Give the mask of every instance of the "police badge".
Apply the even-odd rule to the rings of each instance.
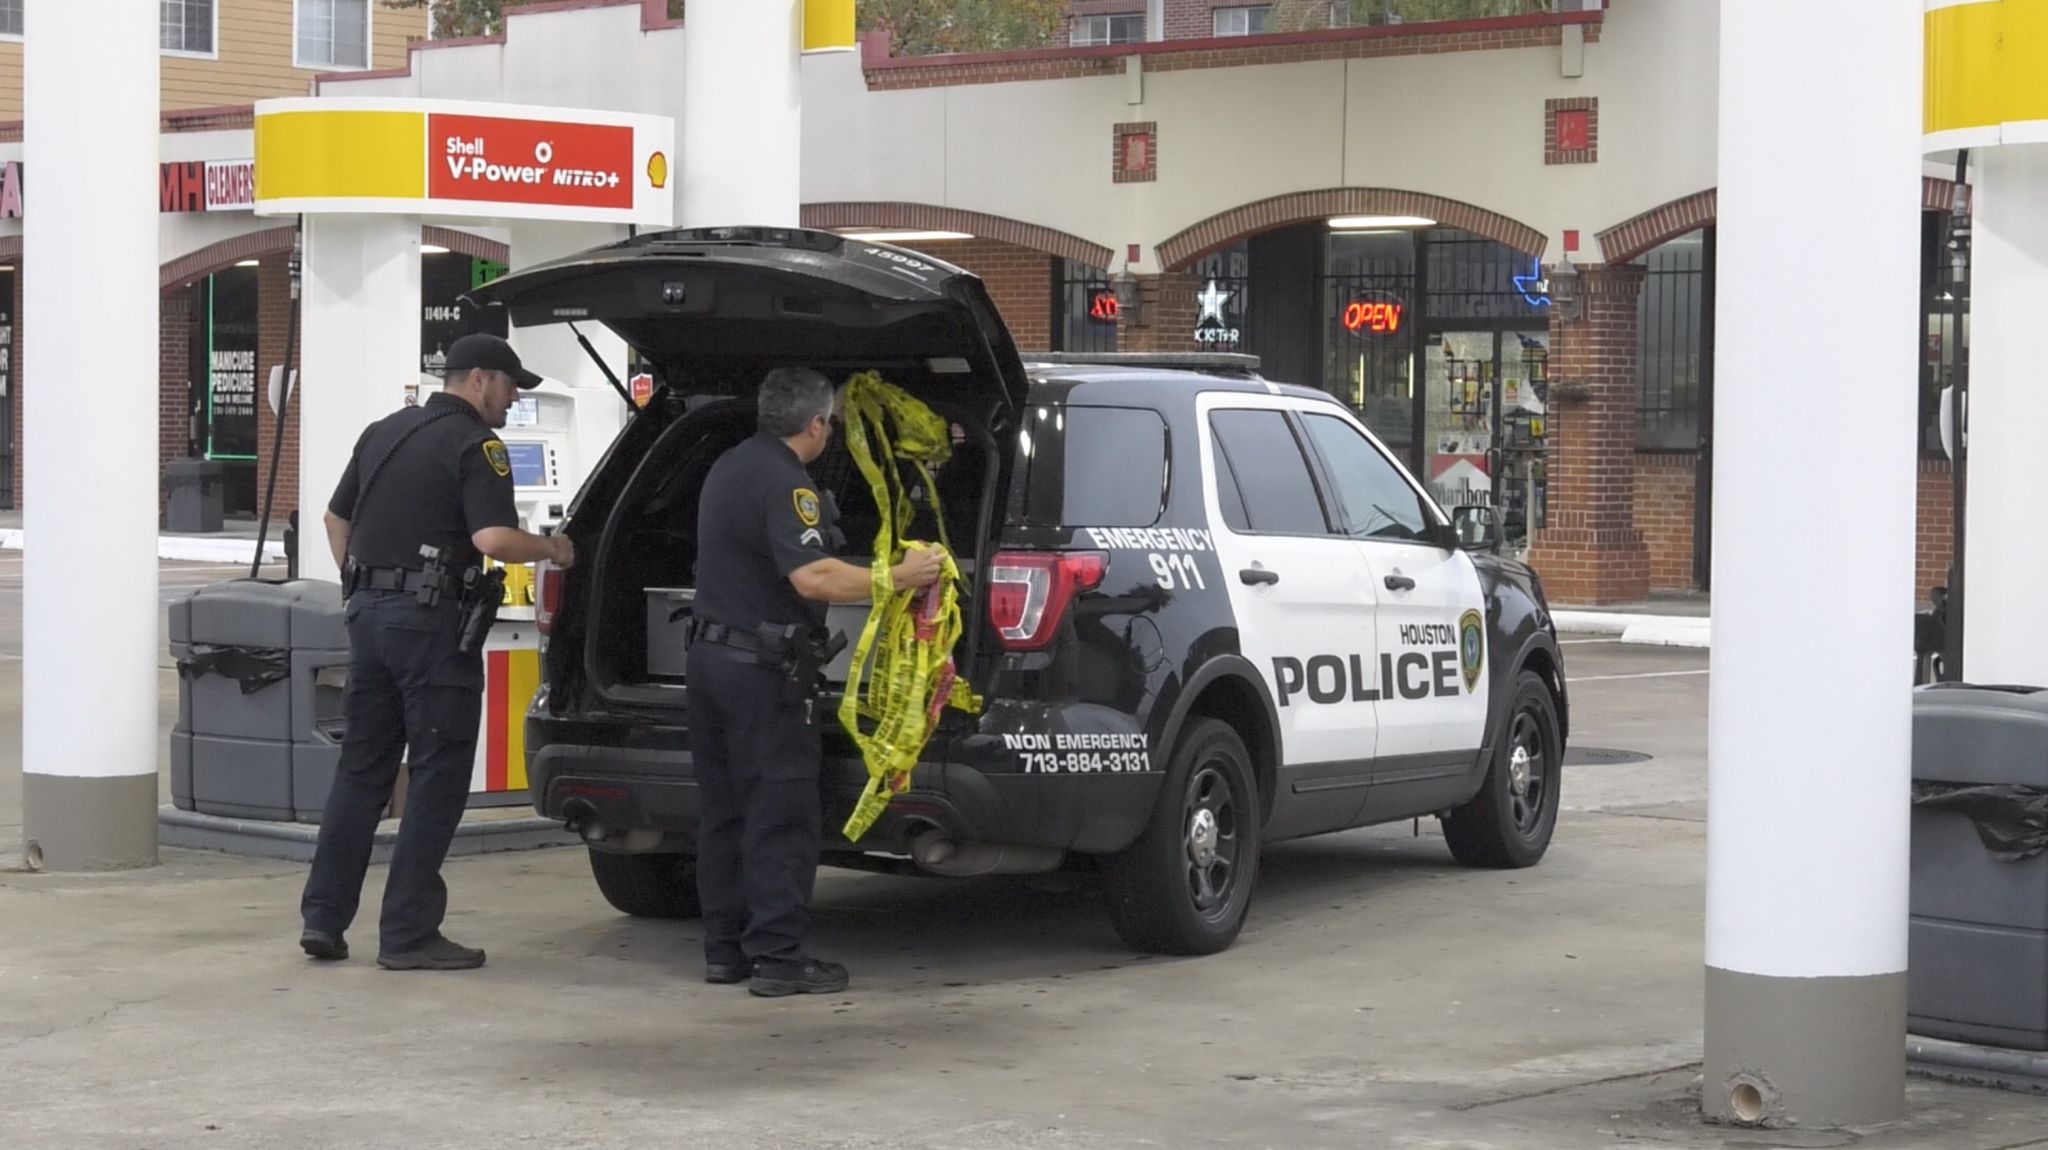
[[[1477,609],[1466,611],[1459,620],[1459,654],[1465,684],[1469,692],[1475,689],[1483,666],[1484,650],[1483,617]]]

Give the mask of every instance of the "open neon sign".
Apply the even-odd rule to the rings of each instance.
[[[1367,332],[1373,334],[1391,334],[1399,331],[1404,317],[1405,307],[1399,303],[1375,301],[1353,301],[1345,309],[1342,320],[1344,327],[1351,332]]]
[[[1120,303],[1113,290],[1107,289],[1095,289],[1090,291],[1088,299],[1088,314],[1091,320],[1107,323],[1116,323],[1120,315]]]

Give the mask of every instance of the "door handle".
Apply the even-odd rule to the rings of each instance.
[[[1239,576],[1243,584],[1252,585],[1264,584],[1271,585],[1279,583],[1279,576],[1277,572],[1258,568],[1240,569]]]
[[[1389,590],[1398,591],[1412,590],[1416,585],[1412,578],[1397,574],[1392,574],[1384,577],[1383,583]]]

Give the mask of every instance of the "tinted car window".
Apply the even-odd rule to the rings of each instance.
[[[1416,491],[1378,450],[1350,424],[1331,415],[1305,414],[1302,421],[1321,454],[1336,490],[1343,532],[1356,537],[1404,540],[1426,540],[1430,520]]]
[[[1230,530],[1242,533],[1250,530],[1240,485],[1230,463],[1228,453],[1223,450],[1219,440],[1214,451],[1214,477],[1222,519]]]
[[[1029,414],[1026,423],[1028,469],[1026,515],[1030,522],[1049,525],[1148,526],[1157,522],[1164,503],[1166,473],[1166,426],[1157,413],[1141,409],[1098,407],[1045,407]]]
[[[1218,448],[1227,455],[1242,497],[1250,530],[1258,533],[1327,535],[1328,531],[1320,501],[1300,446],[1281,412],[1266,410],[1217,410],[1209,418]]]

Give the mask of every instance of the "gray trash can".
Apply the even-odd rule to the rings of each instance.
[[[1916,1035],[2026,1050],[2048,1050],[2048,689],[1944,684],[1919,689],[1914,695],[1908,1027]]]
[[[318,822],[340,755],[348,650],[340,589],[337,583],[308,580],[273,582],[239,580],[209,585],[170,606],[170,649],[180,671],[180,711],[171,736],[173,802],[182,809],[238,818]]]
[[[166,497],[166,529],[172,532],[187,533],[214,533],[223,530],[225,466],[220,462],[198,458],[170,460],[165,466],[164,482]]]

